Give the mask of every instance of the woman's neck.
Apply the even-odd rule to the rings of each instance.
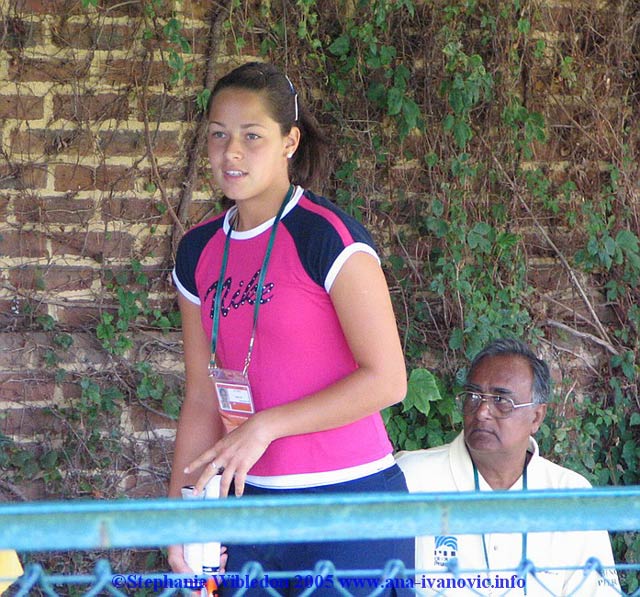
[[[237,211],[233,228],[238,231],[245,231],[253,229],[270,220],[275,218],[289,189],[289,182],[283,190],[274,191],[269,198],[252,199],[236,201],[236,205]]]

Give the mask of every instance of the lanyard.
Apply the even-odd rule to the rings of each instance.
[[[521,561],[523,562],[526,560],[527,552],[527,532],[522,533],[522,552]],[[528,487],[527,478],[527,459],[526,456],[522,474],[522,490],[526,491]],[[490,570],[488,554],[486,543],[485,535],[483,532],[482,536],[482,540],[485,563],[488,572]],[[474,462],[472,460],[474,479],[474,486],[476,491],[480,491],[478,470]],[[526,594],[526,585],[525,587],[525,596]]]
[[[260,305],[262,297],[262,291],[267,269],[275,239],[276,230],[279,222],[282,217],[285,207],[293,195],[294,186],[290,185],[287,193],[279,209],[274,221],[263,261],[260,271],[254,305],[253,324],[248,351],[243,370],[243,375],[247,375],[253,349]],[[219,331],[222,291],[228,260],[231,235],[234,226],[230,222],[228,234],[226,236],[221,268],[214,302],[211,353],[210,370],[216,368],[216,351]]]

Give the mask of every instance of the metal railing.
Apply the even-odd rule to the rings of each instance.
[[[477,493],[300,495],[200,501],[189,501],[162,499],[140,500],[46,502],[0,505],[0,549],[14,549],[20,552],[56,550],[83,550],[162,546],[178,543],[202,541],[203,537],[212,537],[224,543],[248,543],[319,540],[373,539],[427,535],[599,530],[640,531],[640,486],[517,492],[498,491]],[[31,587],[38,586],[44,594],[56,595],[55,585],[88,585],[87,594],[133,595],[130,586],[117,587],[114,578],[128,575],[113,572],[108,563],[100,561],[91,575],[50,575],[36,565],[28,567],[19,584],[18,595],[28,594]],[[314,570],[279,573],[262,570],[259,564],[250,565],[241,571],[249,579],[258,581],[268,578],[275,582],[293,574],[315,578],[349,578],[410,579],[422,571],[405,570],[401,562],[391,560],[383,571],[335,570],[330,562],[320,562]],[[157,594],[167,595],[191,591],[181,584],[187,577],[161,573],[143,575],[126,572]],[[620,570],[636,574],[640,569],[640,562],[625,562],[616,566]],[[599,561],[585,563],[585,571],[596,575],[602,572]],[[524,562],[515,573],[526,574],[535,571],[535,562]],[[338,582],[337,593],[351,594],[350,585]],[[454,564],[449,571],[454,575],[487,572],[457,570]],[[277,586],[265,586],[266,593],[281,595]],[[380,586],[372,587],[372,596],[385,590]],[[238,594],[243,594],[245,587],[231,587]],[[316,587],[310,585],[303,593],[312,593]],[[163,581],[164,585],[154,584],[154,579]]]

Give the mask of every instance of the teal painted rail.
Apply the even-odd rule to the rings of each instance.
[[[26,551],[160,546],[197,540],[208,534],[225,543],[288,541],[305,541],[311,536],[320,540],[363,538],[406,537],[424,534],[511,532],[559,531],[604,529],[615,531],[640,529],[640,486],[547,491],[417,494],[382,494],[263,497],[231,498],[217,501],[147,500],[45,502],[0,505],[0,547]]]
[[[142,500],[45,502],[0,505],[0,548],[12,548],[20,551],[75,550],[157,546],[200,540],[205,536],[213,536],[225,543],[245,542],[307,541],[309,537],[328,540],[470,533],[596,530],[638,531],[640,527],[640,487],[609,487],[574,490],[476,493],[402,494],[361,494],[232,498],[218,501]],[[138,589],[152,587],[150,595],[191,595],[191,589],[179,588],[182,577],[165,573],[139,574],[114,572],[106,560],[98,560],[93,574],[50,575],[36,563],[29,564],[24,575],[15,585],[17,597],[30,596],[34,590],[52,596],[65,594],[74,586],[88,596],[107,594],[119,597],[134,595]],[[317,580],[334,579],[337,594],[350,597],[353,585],[348,581],[368,578],[379,588],[382,581],[406,582],[415,578],[416,570],[406,570],[401,562],[389,561],[384,570],[336,570],[330,562],[319,562],[313,571],[266,572],[258,563],[247,564],[240,576],[256,582],[284,580],[296,574]],[[516,570],[491,572],[517,573],[512,578],[527,578],[530,587],[552,595],[537,583],[535,562],[525,562]],[[584,565],[585,576],[604,573],[600,563],[593,559]],[[640,563],[626,562],[616,567],[628,575],[640,572]],[[450,572],[458,579],[465,575],[487,572],[452,568]],[[240,597],[245,589],[233,587],[227,594]],[[266,591],[274,597],[283,595],[270,584]],[[378,597],[383,589],[371,588],[370,597]],[[314,594],[314,586],[303,592],[304,597]],[[630,596],[640,597],[640,588]],[[436,593],[446,597],[447,590]],[[509,597],[508,590],[499,594]]]

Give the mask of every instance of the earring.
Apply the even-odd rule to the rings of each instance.
[[[293,157],[294,153],[292,151],[291,153],[287,154],[287,158],[290,159]]]

